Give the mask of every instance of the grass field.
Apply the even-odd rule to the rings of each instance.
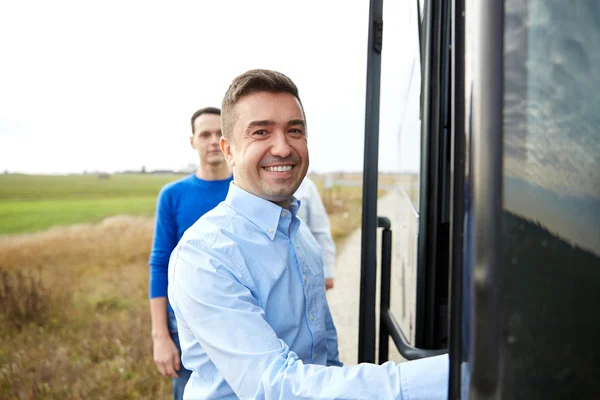
[[[184,175],[154,174],[119,174],[111,175],[109,179],[101,179],[94,175],[66,175],[48,176],[13,174],[2,174],[0,178],[0,200],[36,200],[98,198],[130,197],[143,196],[156,196],[162,185],[179,178]]]
[[[181,177],[176,175],[123,174],[113,176],[109,179],[100,179],[93,175],[49,176],[9,175],[0,175],[0,234],[8,234],[32,232],[60,225],[68,225],[85,222],[97,222],[109,216],[126,214],[130,215],[153,216],[158,192],[163,185]]]
[[[148,271],[147,265],[153,234],[153,215],[156,197],[161,187],[177,176],[131,175],[118,175],[104,181],[91,176],[46,177],[17,175],[0,175],[0,217],[3,234],[0,238],[0,399],[170,399],[170,380],[159,375],[153,362],[147,293]],[[347,235],[361,225],[361,187],[337,187],[330,193],[322,193],[331,222],[334,239],[340,252]],[[317,176],[315,180],[322,191],[322,180]]]

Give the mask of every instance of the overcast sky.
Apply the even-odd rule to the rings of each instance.
[[[189,145],[189,118],[196,109],[209,105],[219,106],[225,90],[234,77],[251,68],[277,69],[296,81],[307,112],[311,171],[362,171],[365,101],[368,1],[320,0],[298,1],[101,1],[21,1],[0,2],[0,170],[34,173],[58,173],[100,170],[111,171],[126,169],[177,169],[197,160]],[[419,159],[418,126],[419,74],[415,2],[410,0],[385,0],[380,151],[380,170],[417,170]],[[412,70],[413,84],[409,85]]]

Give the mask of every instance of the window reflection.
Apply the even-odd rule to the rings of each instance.
[[[501,281],[502,323],[502,389],[504,397],[514,399],[549,398],[599,398],[600,388],[598,381],[600,344],[596,338],[600,316],[588,308],[597,301],[600,278],[600,158],[600,14],[596,0],[569,2],[558,0],[507,0],[505,4],[504,147],[504,202]]]
[[[577,2],[575,6],[561,0],[520,2],[511,0],[508,7],[509,12],[506,19],[505,132],[505,207],[510,211],[534,221],[573,245],[600,254],[600,94],[600,23],[597,3],[592,0]]]
[[[420,106],[421,74],[419,46],[417,2],[408,2],[401,0],[384,1],[384,13],[385,17],[383,39],[380,110],[380,138],[392,136],[396,139],[393,145],[380,142],[380,159],[388,153],[394,161],[393,169],[394,180],[392,185],[381,185],[389,182],[380,182],[380,188],[387,188],[389,193],[393,198],[393,210],[386,209],[386,216],[392,220],[393,242],[391,285],[391,310],[407,338],[414,343],[414,334],[416,302],[417,246],[421,141]],[[394,344],[390,344],[390,360],[401,360]],[[380,170],[387,166],[380,164]]]

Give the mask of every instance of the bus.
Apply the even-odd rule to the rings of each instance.
[[[448,399],[600,399],[600,314],[593,306],[600,297],[600,8],[595,0],[564,1],[560,0],[414,0],[407,20],[414,33],[401,39],[414,43],[398,55],[414,65],[401,92],[393,88],[413,111],[385,109],[387,83],[381,67],[398,49],[388,45],[382,0],[370,0],[363,181],[362,238],[358,362],[386,362],[392,349],[410,360],[448,352],[450,361]],[[394,216],[378,214],[377,203],[380,122],[389,117],[397,118],[404,144],[417,143],[418,170],[403,174],[397,187],[399,199]],[[417,196],[410,193],[412,183],[418,187]]]

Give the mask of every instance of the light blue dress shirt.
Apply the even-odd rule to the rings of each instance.
[[[199,219],[184,235],[172,254],[169,266],[169,296],[177,318],[184,366],[193,371],[185,390],[184,399],[411,399],[446,399],[448,364],[447,356],[399,364],[389,362],[381,366],[370,364],[342,367],[338,357],[337,335],[326,299],[322,264],[319,246],[304,224],[296,216],[300,204],[293,198],[289,210],[246,192],[232,183],[225,201]]]

